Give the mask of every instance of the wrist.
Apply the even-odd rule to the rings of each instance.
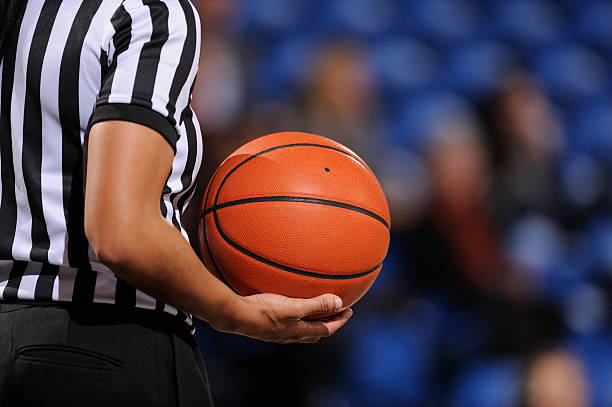
[[[208,322],[217,331],[229,333],[235,333],[240,330],[241,322],[244,318],[244,298],[232,292],[231,294],[220,303],[216,308],[216,310],[210,313],[212,317]]]

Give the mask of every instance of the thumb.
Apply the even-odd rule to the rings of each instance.
[[[306,299],[293,299],[294,305],[290,316],[298,319],[312,314],[339,311],[342,309],[342,301],[340,297],[332,294],[324,294],[317,297]]]

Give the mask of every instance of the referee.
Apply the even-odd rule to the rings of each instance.
[[[295,299],[269,294],[239,297],[205,269],[189,245],[180,217],[194,192],[194,181],[202,160],[202,143],[199,125],[189,105],[200,53],[200,25],[197,13],[189,0],[0,0],[0,406],[193,406],[213,404],[204,368],[194,341],[191,314],[210,323],[215,329],[275,342],[315,342],[339,329],[351,317],[350,309],[328,322],[309,322],[301,319],[307,314],[342,309],[340,298],[329,294],[311,299]]]

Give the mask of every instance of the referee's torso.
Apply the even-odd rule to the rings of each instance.
[[[200,39],[200,23],[196,12],[189,0],[28,0],[26,8],[5,40],[0,68],[0,195],[0,301],[65,301],[79,303],[107,303],[140,308],[161,310],[178,315],[191,324],[188,316],[134,288],[121,280],[97,259],[84,234],[84,176],[88,128],[97,122],[108,120],[125,120],[148,126],[161,134],[175,150],[174,161],[160,200],[160,209],[163,216],[186,236],[180,216],[193,194],[195,178],[201,164],[202,146],[199,125],[190,107],[191,93],[199,61]]]

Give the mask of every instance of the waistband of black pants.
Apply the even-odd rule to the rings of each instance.
[[[87,325],[109,325],[125,323],[133,323],[167,334],[174,334],[189,343],[195,344],[193,337],[185,323],[178,317],[162,311],[110,304],[100,303],[82,303],[47,301],[14,301],[8,302],[0,300],[0,312],[8,312],[37,307],[55,307],[65,309],[76,323]]]

